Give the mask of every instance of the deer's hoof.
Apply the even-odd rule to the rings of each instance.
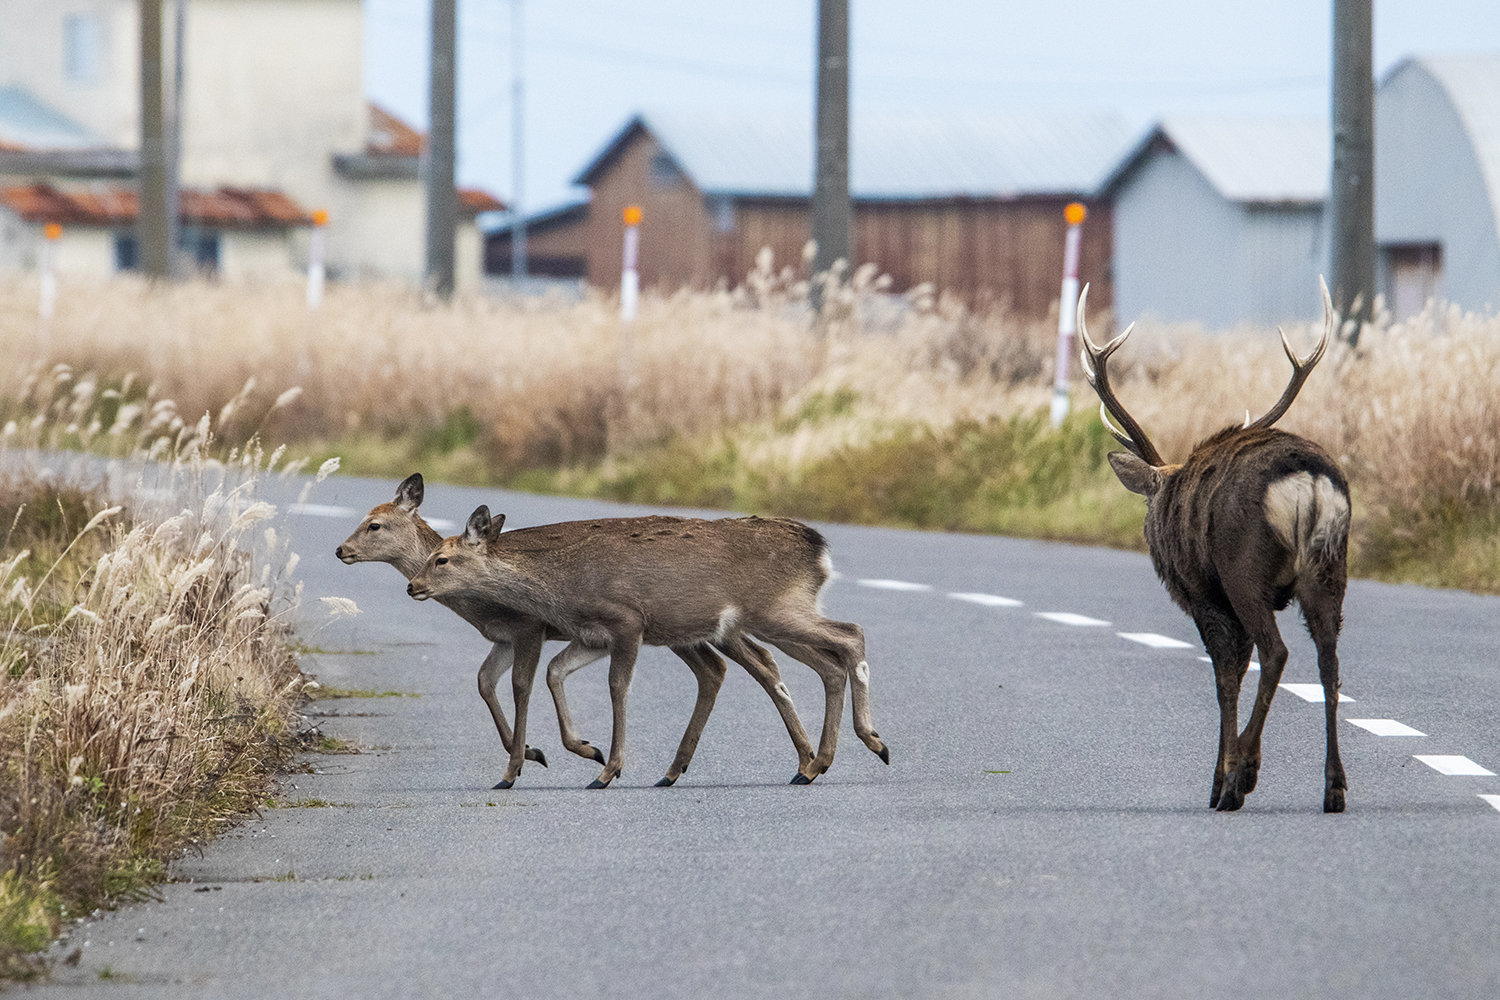
[[[1330,788],[1325,791],[1323,810],[1326,813],[1342,813],[1345,809],[1345,790],[1340,788]]]
[[[548,766],[545,754],[539,749],[527,746],[525,753],[525,759],[534,761],[544,767]]]
[[[883,744],[877,753],[880,758],[886,765],[890,765],[890,755],[888,747]]]
[[[675,784],[676,778],[666,776],[655,783],[655,787],[670,787]]]
[[[513,788],[514,781],[503,779],[492,787],[496,790],[501,790]]]
[[[1236,811],[1244,805],[1244,795],[1234,786],[1232,781],[1226,781],[1226,786],[1221,793],[1216,807],[1218,811]]]
[[[593,760],[601,765],[606,763],[606,758],[602,751],[598,748],[590,746],[591,754]],[[585,743],[586,747],[589,744]]]
[[[1238,785],[1247,795],[1255,790],[1258,779],[1259,761],[1242,765]]]
[[[807,785],[812,783],[813,779],[805,775],[799,771],[790,782],[791,785]]]
[[[603,789],[608,787],[609,783],[596,778],[590,784],[585,787],[588,789]]]

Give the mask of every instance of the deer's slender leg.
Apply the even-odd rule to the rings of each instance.
[[[670,647],[692,670],[698,683],[698,694],[693,712],[676,756],[665,777],[657,782],[657,787],[669,787],[687,770],[726,674],[726,667],[723,661],[707,644],[694,646],[676,646]]]
[[[799,768],[791,784],[807,784],[828,769],[835,754],[842,714],[844,689],[849,679],[849,671],[834,657],[829,655],[819,646],[790,639],[774,638],[769,635],[756,636],[770,642],[789,656],[806,664],[816,671],[823,681],[825,689],[825,714],[818,752],[811,762]],[[818,638],[810,637],[815,643]]]
[[[514,662],[512,677],[515,717],[514,741],[512,745],[509,762],[505,775],[493,788],[500,789],[510,788],[520,773],[526,756],[524,743],[530,695],[546,632],[541,628],[519,630],[513,638],[514,652]]]
[[[497,640],[481,665],[478,675],[478,689],[490,712],[505,750],[510,753],[512,745],[512,731],[506,719],[496,691],[499,679],[511,668],[514,655],[513,643]],[[526,747],[525,759],[537,761],[543,768],[547,766],[546,757],[540,749]]]
[[[628,692],[641,642],[641,631],[635,630],[631,634],[622,636],[617,632],[611,642],[609,684],[613,713],[613,726],[609,757],[598,778],[591,782],[588,788],[605,788],[622,773],[626,725],[626,705]]]
[[[1305,620],[1318,652],[1320,678],[1324,692],[1327,747],[1325,765],[1325,788],[1324,813],[1344,812],[1347,787],[1347,782],[1339,752],[1337,734],[1337,711],[1340,686],[1337,640],[1341,625],[1342,593],[1331,595],[1327,592],[1299,597]]]
[[[1260,652],[1261,673],[1254,707],[1243,731],[1231,746],[1227,763],[1228,771],[1218,807],[1221,811],[1230,811],[1240,808],[1244,798],[1256,786],[1261,758],[1261,736],[1266,718],[1289,654],[1277,627],[1274,614],[1263,595],[1253,594],[1244,599],[1232,591],[1230,597],[1237,615]]]
[[[1199,614],[1195,620],[1206,649],[1213,663],[1221,722],[1217,757],[1209,807],[1218,808],[1227,775],[1230,752],[1238,737],[1237,711],[1240,689],[1254,644],[1232,613],[1211,607]]]
[[[853,664],[849,669],[852,715],[856,734],[866,746],[888,765],[890,761],[888,748],[874,729],[869,702],[869,667],[865,657],[864,631],[857,624],[829,621],[826,625],[844,636],[844,657],[846,662]]]
[[[796,711],[789,692],[770,653],[741,635],[734,635],[714,644],[720,651],[743,667],[763,688],[772,699],[778,710],[797,751],[800,770],[806,770],[814,756],[808,736]]]
[[[563,683],[569,675],[608,654],[608,648],[591,646],[574,641],[549,662],[546,681],[553,698],[558,717],[561,739],[565,749],[585,758],[603,764],[605,760],[602,751],[578,737],[569,712]]]

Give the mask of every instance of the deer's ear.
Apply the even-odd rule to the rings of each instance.
[[[493,516],[490,522],[488,533],[489,537],[496,537],[502,532],[506,517],[502,512]]]
[[[1126,488],[1132,492],[1149,497],[1153,496],[1160,489],[1163,479],[1161,472],[1151,465],[1135,455],[1128,452],[1112,452],[1107,457],[1117,477]]]
[[[470,516],[467,522],[463,540],[466,544],[477,547],[483,545],[491,523],[491,517],[487,505],[480,505]]]
[[[423,478],[420,473],[414,473],[402,482],[398,487],[395,503],[400,508],[408,512],[414,511],[422,504],[424,493],[424,485]]]

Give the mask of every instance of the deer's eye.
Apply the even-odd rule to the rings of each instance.
[[[445,557],[441,557],[436,560],[436,565],[446,565],[449,560]]]
[[[381,526],[378,522],[373,522],[369,525],[368,530],[373,532],[379,530]]]

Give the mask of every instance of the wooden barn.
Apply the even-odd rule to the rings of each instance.
[[[896,291],[927,282],[976,302],[1003,302],[1026,314],[1044,315],[1056,300],[1061,276],[1067,202],[1082,199],[1091,209],[1084,231],[1081,279],[1093,283],[1092,301],[1102,308],[1110,304],[1111,208],[1091,196],[1131,145],[1132,135],[1112,116],[1068,114],[1012,114],[910,119],[858,118],[851,129],[851,186],[854,202],[856,263],[873,262],[892,277]],[[790,115],[665,112],[637,115],[621,128],[575,179],[590,190],[590,201],[528,220],[528,258],[539,275],[582,276],[597,287],[617,287],[622,263],[622,212],[627,205],[642,206],[639,273],[643,285],[708,287],[742,282],[763,246],[772,249],[778,266],[802,267],[802,250],[810,237],[810,199],[813,170],[812,128],[808,119]],[[490,234],[486,260],[490,274],[509,273],[511,231],[504,227]]]

